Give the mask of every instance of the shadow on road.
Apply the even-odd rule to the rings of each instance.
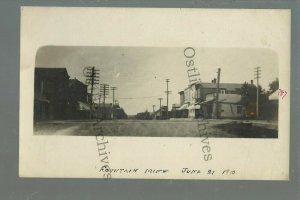
[[[247,124],[239,123],[225,123],[227,124],[223,124],[215,125],[214,128],[220,129],[223,131],[236,136],[236,137],[243,138],[278,138],[278,130],[265,128],[265,127],[256,126],[251,123]]]

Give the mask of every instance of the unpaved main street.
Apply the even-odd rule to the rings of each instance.
[[[200,122],[196,120],[191,120],[178,119],[174,120],[107,120],[99,122],[95,120],[87,121],[52,121],[36,122],[34,126],[34,135],[62,135],[85,136],[95,136],[100,127],[101,127],[105,136],[136,136],[159,137],[201,137],[198,128],[198,124],[205,123],[206,125],[206,130],[209,137],[241,138],[278,138],[277,122],[258,121],[245,121],[225,119],[221,120],[211,119],[204,122]]]

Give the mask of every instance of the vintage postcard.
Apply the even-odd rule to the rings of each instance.
[[[191,9],[169,8],[111,8],[21,7],[20,119],[20,142],[19,173],[20,177],[49,177],[68,178],[183,179],[272,180],[289,180],[290,94],[290,34],[291,30],[290,10],[278,9]]]

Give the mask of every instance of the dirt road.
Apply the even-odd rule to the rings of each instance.
[[[130,136],[165,137],[200,137],[200,133],[198,129],[198,124],[206,123],[206,130],[209,137],[243,138],[277,138],[278,136],[276,124],[268,122],[251,122],[251,125],[247,124],[243,124],[235,120],[205,120],[205,122],[200,122],[196,120],[162,120],[164,121],[156,120],[108,120],[100,122],[92,121],[59,121],[37,122],[34,127],[34,134],[39,135],[62,135],[93,136],[99,133],[99,129],[102,128],[105,136]]]

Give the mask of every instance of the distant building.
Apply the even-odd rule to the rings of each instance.
[[[35,68],[34,91],[34,120],[47,120],[62,119],[66,119],[66,112],[68,96],[68,86],[69,76],[67,72],[66,68]]]
[[[111,119],[127,119],[127,115],[122,107],[120,107],[118,103],[113,105],[111,104],[113,103],[104,103],[106,104],[100,103],[101,104],[94,103],[93,108],[93,118],[106,119],[106,120]]]
[[[215,79],[210,83],[195,83],[190,85],[185,89],[179,93],[180,97],[180,106],[177,110],[181,110],[181,117],[185,117],[196,118],[203,117],[212,118],[214,113],[216,112],[216,100],[217,84]],[[241,93],[242,84],[230,83],[219,83],[219,117],[229,118],[242,117],[244,112],[243,106],[239,105],[241,98],[240,91]]]
[[[179,104],[173,104],[172,107],[171,111],[169,111],[170,114],[168,115],[172,117],[170,118],[178,118],[182,117],[182,112],[178,109],[182,106]]]
[[[162,120],[167,118],[167,106],[162,106],[161,108],[152,113],[152,118],[158,120]]]

